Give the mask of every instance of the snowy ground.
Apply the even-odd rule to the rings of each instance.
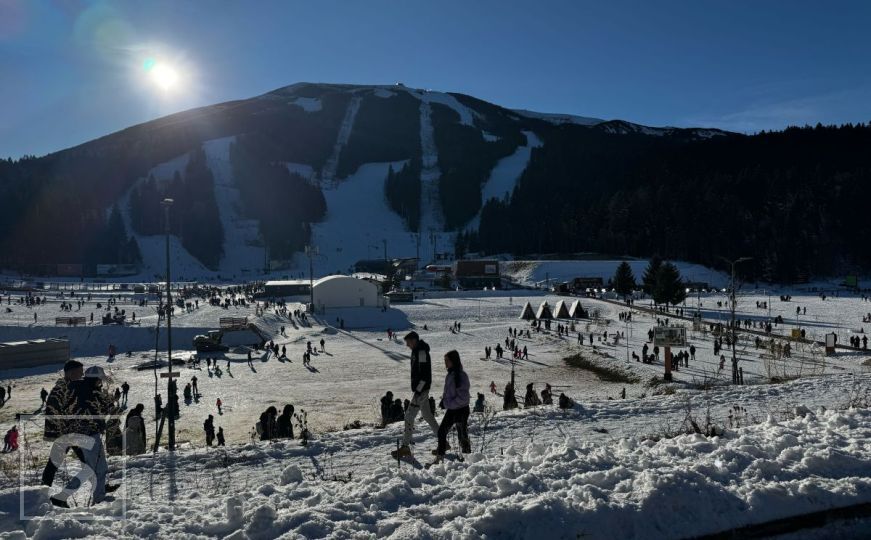
[[[819,413],[818,406],[836,409],[845,404],[858,381],[869,386],[868,353],[841,350],[835,358],[824,358],[809,348],[796,351],[787,370],[812,365],[797,382],[733,387],[717,367],[710,334],[689,332],[689,339],[698,348],[696,362],[676,373],[671,388],[646,384],[663,373],[662,363],[646,365],[626,360],[628,353],[640,351],[654,317],[636,310],[631,325],[617,321],[624,306],[592,299],[581,300],[599,319],[576,322],[585,344],[544,331],[518,341],[530,350],[530,360],[517,363],[518,389],[532,382],[539,391],[546,382],[580,402],[580,408],[568,413],[549,408],[498,414],[485,430],[481,417],[473,421],[473,442],[478,452],[465,465],[398,473],[386,455],[400,434],[397,427],[334,432],[355,419],[371,425],[378,419],[377,399],[388,389],[402,399],[409,393],[407,351],[399,341],[387,341],[385,330],[415,328],[433,348],[435,395],[442,387],[441,355],[453,347],[460,352],[471,378],[473,393],[484,392],[491,407],[502,403],[487,387],[494,380],[501,391],[512,370],[507,361],[483,360],[483,347],[504,340],[508,327],[528,327],[516,317],[527,299],[536,307],[545,298],[553,307],[560,298],[531,291],[497,292],[431,293],[413,304],[397,305],[387,312],[353,309],[329,312],[306,328],[269,312],[256,322],[288,348],[288,360],[261,356],[250,369],[241,354],[222,359],[220,376],[210,370],[181,368],[183,384],[196,374],[202,398],[182,407],[178,436],[184,447],[172,473],[164,456],[131,459],[128,521],[79,525],[57,513],[26,532],[65,537],[88,533],[225,536],[240,530],[252,538],[288,533],[307,536],[348,535],[355,530],[380,536],[449,536],[465,530],[474,536],[499,533],[532,538],[543,522],[570,537],[582,532],[597,537],[612,537],[610,526],[626,537],[666,537],[694,535],[806,511],[870,500],[866,467],[871,420],[867,412]],[[13,313],[0,312],[0,340],[68,334],[78,359],[108,368],[117,384],[131,383],[130,404],[145,403],[150,438],[154,373],[134,370],[133,364],[153,357],[154,317],[148,309],[119,306],[136,311],[141,327],[55,328],[56,302],[37,308],[38,324],[32,324],[32,309],[12,304]],[[799,324],[813,335],[862,329],[861,317],[871,306],[857,297],[799,296],[789,302],[771,301],[771,314],[785,317],[782,333]],[[286,443],[251,445],[249,435],[261,410],[289,402],[306,411],[317,439],[308,449]],[[0,374],[13,388],[12,398],[0,411],[0,430],[8,429],[17,413],[39,411],[39,388],[49,388],[58,375],[56,366],[26,371],[6,370]],[[252,309],[206,307],[174,317],[174,347],[186,349],[193,334],[215,327],[220,316],[254,315]],[[701,417],[709,408],[717,426],[754,424],[716,439],[688,436],[653,443],[643,438],[678,431],[689,406]],[[628,372],[640,382],[604,382],[588,371],[566,365],[563,358],[578,353],[600,365]],[[214,414],[232,446],[226,452],[204,451],[200,425],[207,414]],[[766,362],[751,345],[738,348],[747,383],[766,379]],[[164,511],[167,491],[183,506],[197,499],[208,507],[206,521]],[[738,317],[768,318],[768,310],[755,308],[755,301],[768,301],[768,293],[741,296]],[[670,534],[671,521],[653,515],[665,502],[688,513],[679,533]],[[708,321],[725,318],[721,295],[700,298]],[[327,352],[314,356],[311,371],[301,365],[306,340],[317,343],[323,336]],[[103,354],[109,338],[122,352],[131,348],[134,357],[108,362]],[[0,492],[0,511],[18,510],[14,492]],[[435,444],[432,436],[419,429],[419,459]],[[618,346],[598,340],[603,331],[627,333]],[[40,420],[23,423],[28,440],[39,441]],[[813,415],[794,419],[795,408],[815,410]],[[119,509],[107,506],[94,511],[101,515],[115,515]],[[224,400],[224,415],[216,415],[215,398]],[[10,516],[0,529],[23,526]],[[715,382],[709,393],[698,390],[699,382]],[[807,314],[795,321],[795,306],[807,307]],[[352,482],[323,481],[351,473]],[[460,334],[448,331],[454,320],[463,324]],[[42,492],[28,491],[33,501],[45,501]],[[143,488],[150,474],[157,475],[151,490]],[[345,319],[345,331],[334,328],[336,317]],[[611,400],[625,387],[627,400]],[[704,506],[691,505],[704,493]]]

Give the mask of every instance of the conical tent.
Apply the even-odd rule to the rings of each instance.
[[[587,315],[585,310],[583,309],[579,300],[573,302],[569,311],[569,316],[572,318],[585,318]]]
[[[570,318],[569,311],[564,301],[560,300],[556,305],[554,310],[554,314],[555,318],[563,319],[566,318]]]
[[[524,320],[530,320],[535,319],[535,313],[529,302],[527,302],[523,308],[520,318]]]
[[[538,309],[536,316],[539,319],[553,319],[553,315],[550,306],[545,300]]]

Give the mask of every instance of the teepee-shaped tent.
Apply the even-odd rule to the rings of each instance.
[[[588,313],[583,309],[579,300],[575,300],[571,306],[569,313],[570,318],[586,318]]]
[[[555,318],[561,319],[570,318],[569,310],[563,300],[559,300],[556,305],[554,310],[554,314]]]
[[[536,316],[539,319],[553,319],[553,315],[550,307],[546,300],[545,302],[544,300],[538,309]]]
[[[535,319],[535,313],[532,308],[530,303],[527,301],[523,308],[520,318],[524,320],[530,320]]]

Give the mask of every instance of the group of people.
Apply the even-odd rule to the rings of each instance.
[[[447,435],[455,425],[462,453],[471,453],[471,444],[468,433],[468,420],[470,413],[470,380],[463,367],[459,353],[455,350],[448,351],[443,357],[446,373],[440,405],[446,411],[440,423],[436,422],[430,398],[432,374],[430,346],[413,331],[404,336],[404,342],[411,352],[410,373],[412,396],[405,414],[405,425],[401,444],[399,448],[390,453],[395,459],[412,457],[411,443],[416,419],[420,413],[437,438],[437,446],[433,452],[438,462],[442,460],[448,448]]]

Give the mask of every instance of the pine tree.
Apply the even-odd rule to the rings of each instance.
[[[653,295],[659,271],[662,265],[662,261],[660,257],[655,254],[650,260],[648,265],[644,272],[642,279],[642,287],[645,293]],[[654,300],[656,302],[655,297]]]
[[[631,294],[636,285],[634,275],[630,266],[625,260],[617,268],[613,280],[613,284],[618,294],[625,297]]]
[[[656,280],[653,295],[654,300],[657,304],[676,305],[682,302],[686,297],[686,290],[679,271],[675,265],[669,262],[665,262],[661,266],[656,276]]]

